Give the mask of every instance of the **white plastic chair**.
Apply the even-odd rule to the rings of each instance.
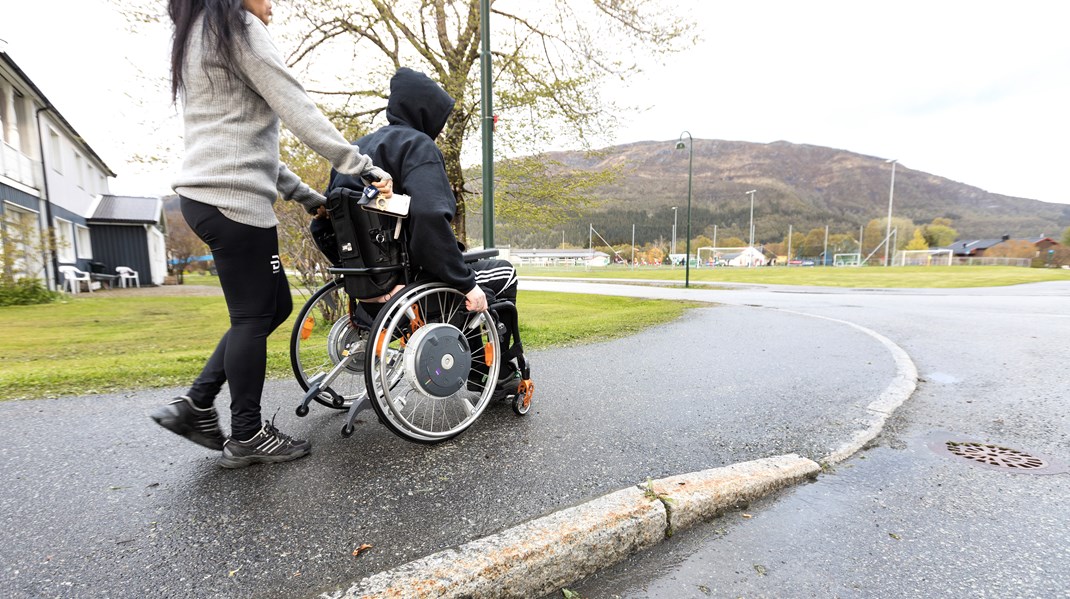
[[[89,272],[82,271],[73,266],[66,265],[59,266],[59,270],[64,276],[63,288],[69,288],[72,294],[77,294],[80,289],[80,284],[83,280],[91,293],[93,290],[92,282]]]
[[[120,284],[122,288],[127,288],[127,282],[132,280],[138,288],[140,287],[139,276],[138,272],[129,267],[123,266],[117,266],[116,270],[120,278]]]

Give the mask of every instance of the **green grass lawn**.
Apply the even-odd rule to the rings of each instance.
[[[179,296],[157,297],[81,294],[56,304],[0,307],[0,330],[5,331],[0,343],[0,399],[50,397],[191,384],[228,325],[224,298]],[[526,350],[617,338],[674,319],[694,304],[615,297],[585,296],[522,291],[519,299],[522,333]],[[268,378],[291,378],[288,347],[292,318],[268,339]],[[303,301],[295,296],[296,305]]]
[[[955,288],[1001,286],[1047,281],[1070,281],[1070,270],[1061,269],[991,266],[907,267],[828,267],[690,268],[690,281],[702,283],[715,283],[719,282],[864,288]],[[539,276],[593,278],[630,278],[634,279],[684,281],[686,270],[682,267],[641,267],[633,269],[621,266],[586,269],[581,268],[523,267],[519,269],[520,276]]]

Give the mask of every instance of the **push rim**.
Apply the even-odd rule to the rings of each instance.
[[[395,433],[410,440],[428,443],[445,441],[463,432],[479,417],[490,401],[499,367],[499,341],[496,328],[489,313],[470,313],[464,307],[465,294],[441,284],[433,283],[413,286],[388,302],[372,327],[374,343],[366,358],[365,375],[375,398],[373,406],[384,422]],[[407,344],[419,327],[437,323],[451,325],[464,333],[472,350],[472,376],[459,390],[444,397],[434,397],[420,391],[403,372],[404,356],[418,349]]]

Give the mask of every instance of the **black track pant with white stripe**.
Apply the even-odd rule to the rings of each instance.
[[[475,274],[476,282],[488,295],[492,294],[495,298],[509,300],[515,304],[517,296],[517,278],[516,271],[512,264],[505,260],[480,260],[470,265]]]

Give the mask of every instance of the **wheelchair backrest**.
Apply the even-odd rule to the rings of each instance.
[[[343,274],[346,292],[357,300],[374,298],[386,294],[396,285],[405,283],[405,272],[407,261],[404,227],[398,227],[398,218],[364,210],[357,205],[362,196],[362,191],[339,187],[330,191],[327,197],[327,208],[335,234],[338,257]],[[353,272],[344,272],[350,269],[358,269]]]

